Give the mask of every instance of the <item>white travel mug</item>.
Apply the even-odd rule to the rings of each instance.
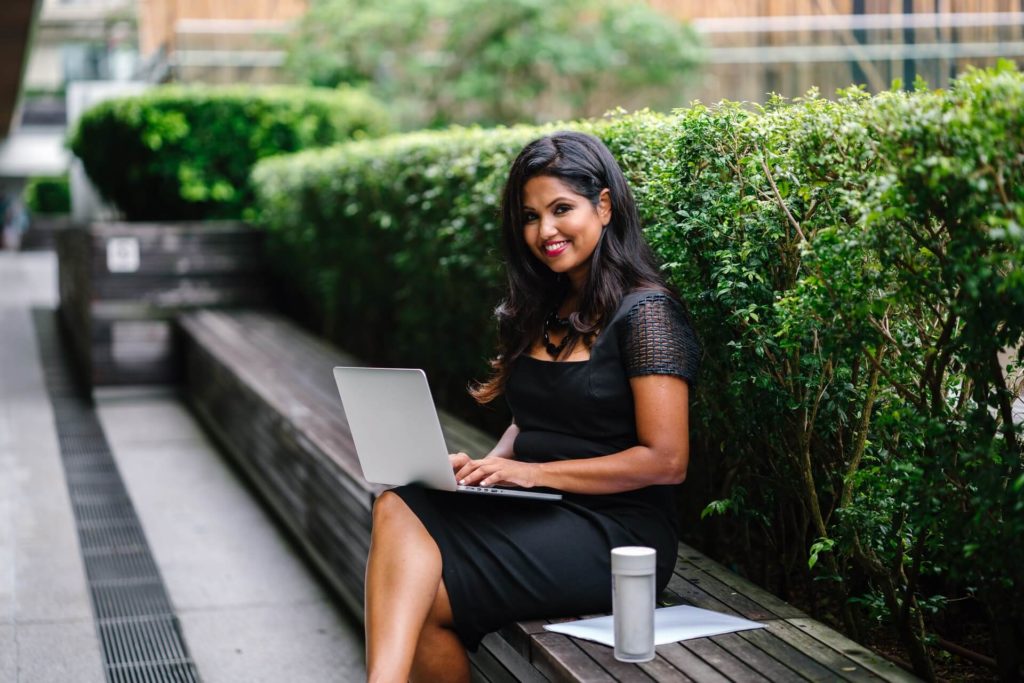
[[[655,658],[654,634],[654,621],[656,582],[656,552],[653,548],[633,546],[612,548],[611,560],[613,599],[614,659],[625,662],[644,662]]]

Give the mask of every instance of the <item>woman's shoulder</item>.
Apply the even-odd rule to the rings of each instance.
[[[665,306],[675,309],[681,309],[681,304],[677,299],[667,288],[650,285],[644,285],[632,289],[624,294],[613,318],[613,323],[618,323],[627,319],[631,312],[635,312],[637,308],[653,302],[656,306]]]
[[[660,288],[643,288],[632,291],[625,297],[620,307],[621,321],[618,325],[618,336],[628,377],[656,374],[662,374],[678,376],[694,384],[700,363],[701,345],[684,306],[671,292]]]

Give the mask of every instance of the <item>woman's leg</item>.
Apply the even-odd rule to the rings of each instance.
[[[398,495],[386,491],[376,500],[373,511],[373,525],[366,577],[365,622],[368,679],[370,683],[378,682],[398,683],[408,681],[420,635],[436,598],[441,579],[441,558],[437,545],[419,520]]]
[[[468,683],[470,679],[469,661],[465,648],[453,629],[453,618],[447,591],[442,580],[437,590],[435,599],[422,630],[413,663],[412,678],[413,683],[441,681],[452,683]]]

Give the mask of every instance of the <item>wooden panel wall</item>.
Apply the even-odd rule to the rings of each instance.
[[[139,0],[139,29],[140,51],[144,58],[152,54],[162,45],[173,45],[175,24],[181,19],[213,19],[286,21],[298,18],[304,14],[308,5],[307,0]]]

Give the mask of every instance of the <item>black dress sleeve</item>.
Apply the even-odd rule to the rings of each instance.
[[[633,304],[626,315],[622,325],[620,346],[627,378],[655,374],[674,375],[682,378],[692,385],[696,383],[700,358],[700,343],[681,305],[665,293],[652,293],[645,295]]]

